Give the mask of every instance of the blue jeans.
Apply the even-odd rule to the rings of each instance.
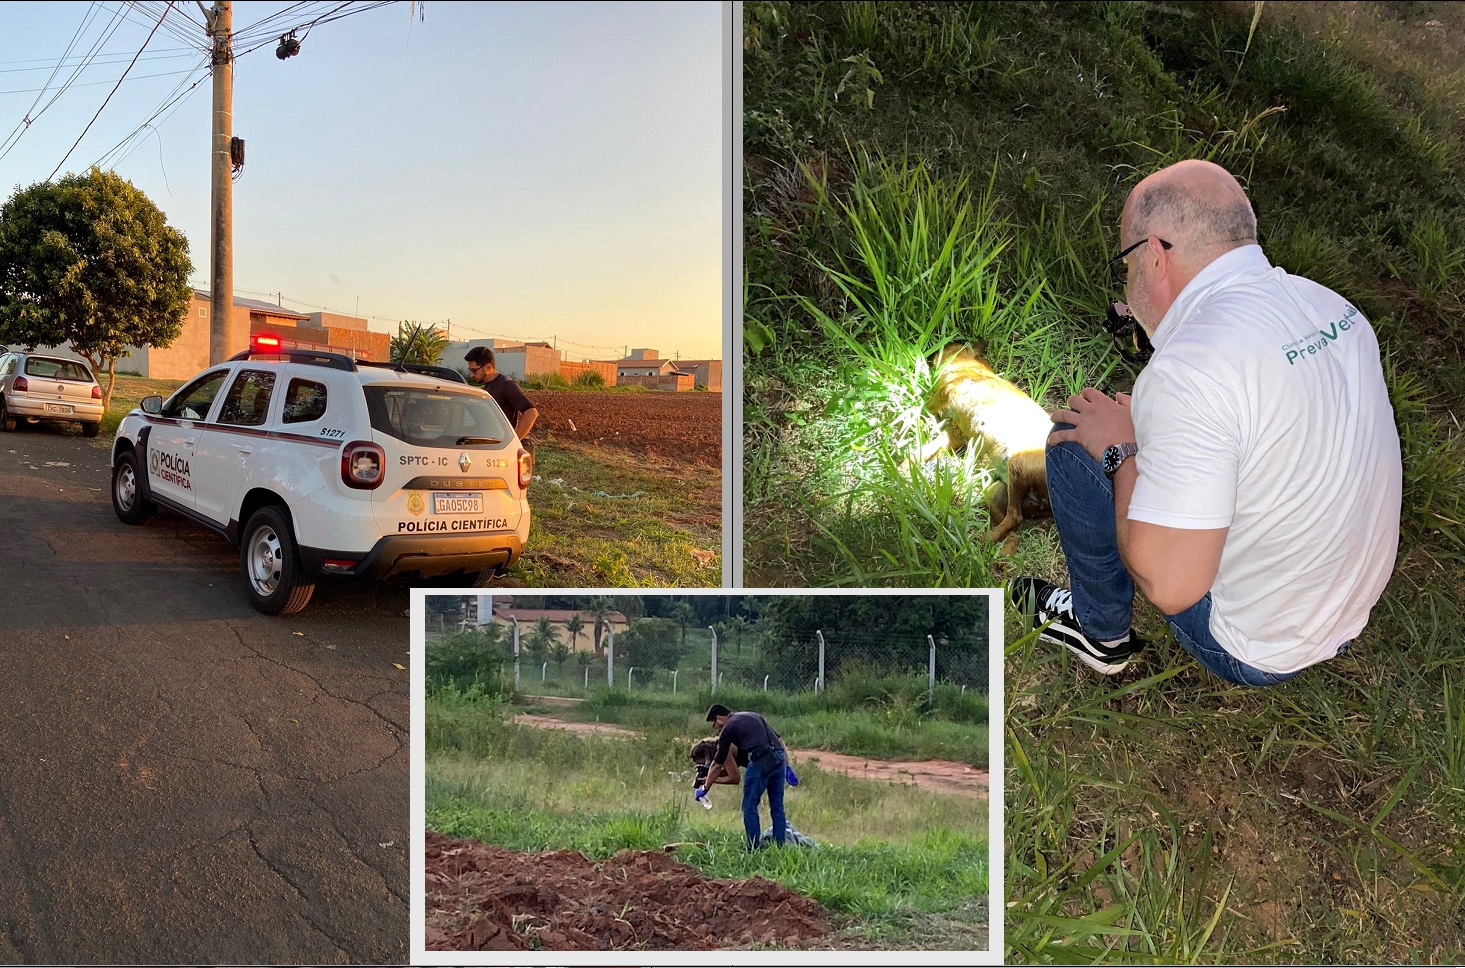
[[[1134,584],[1118,553],[1112,483],[1099,465],[1077,442],[1067,441],[1046,449],[1046,466],[1051,507],[1068,567],[1073,608],[1078,625],[1089,636],[1104,642],[1122,639],[1131,631]],[[1234,658],[1216,641],[1209,627],[1213,599],[1210,594],[1178,614],[1164,616],[1181,645],[1207,670],[1232,683],[1258,687],[1276,685],[1298,674],[1271,674]],[[1054,424],[1053,430],[1071,429],[1071,423]]]
[[[777,763],[770,773],[765,773],[751,757],[744,772],[742,809],[748,848],[759,847],[761,827],[759,816],[759,801],[766,791],[770,809],[774,839],[780,846],[784,843],[787,824],[783,803],[786,759],[783,750],[773,750]]]

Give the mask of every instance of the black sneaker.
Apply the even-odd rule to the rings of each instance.
[[[1107,675],[1118,673],[1145,644],[1130,631],[1123,642],[1108,646],[1084,633],[1075,618],[1069,591],[1033,577],[1022,576],[1014,579],[1010,586],[1010,596],[1014,604],[1032,615],[1032,627],[1038,629],[1051,622],[1039,635],[1039,639],[1064,646],[1092,669]]]

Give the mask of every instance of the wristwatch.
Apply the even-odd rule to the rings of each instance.
[[[1109,446],[1102,454],[1102,467],[1106,476],[1112,479],[1125,460],[1137,453],[1138,445],[1134,442],[1128,442]]]

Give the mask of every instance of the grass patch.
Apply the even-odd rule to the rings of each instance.
[[[529,491],[533,520],[530,541],[523,558],[511,569],[508,584],[535,587],[715,587],[721,585],[721,475],[674,465],[655,465],[633,455],[560,443],[541,443],[536,450],[536,480]],[[713,552],[704,565],[692,552]]]

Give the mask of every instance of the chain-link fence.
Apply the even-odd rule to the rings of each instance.
[[[569,622],[561,609],[553,611],[556,622],[527,609],[523,621],[504,620],[504,615],[428,616],[429,671],[457,676],[472,669],[521,694],[579,697],[607,688],[637,692],[708,694],[727,692],[839,693],[860,701],[893,689],[934,702],[939,691],[986,693],[991,654],[986,597],[958,596],[960,608],[947,608],[923,598],[918,609],[909,608],[913,596],[867,596],[863,615],[830,608],[824,596],[809,596],[827,615],[809,616],[784,599],[750,617],[741,614],[700,627],[665,616],[645,616],[605,625],[597,642],[593,621]],[[831,622],[811,626],[815,618],[831,618]]]

